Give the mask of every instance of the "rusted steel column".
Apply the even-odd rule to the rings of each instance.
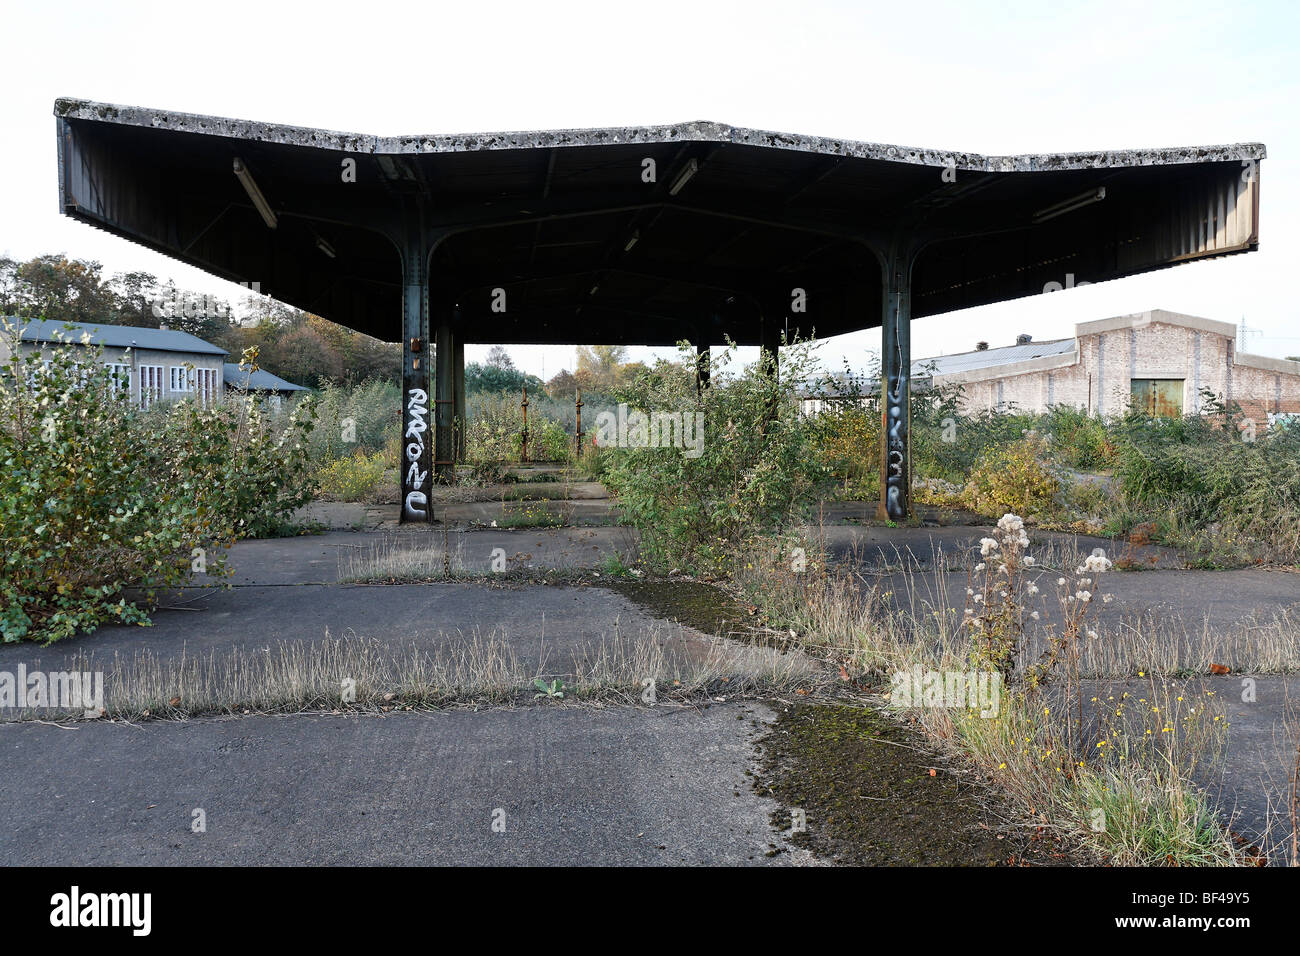
[[[526,386],[522,392],[522,400],[521,404],[522,416],[521,449],[521,457],[522,463],[528,463],[529,459],[528,450],[529,433],[528,424],[528,409],[529,403]]]
[[[429,522],[433,520],[428,495],[431,476],[430,383],[428,328],[427,246],[418,210],[410,210],[405,227],[405,241],[402,248],[402,321],[403,338],[402,453],[399,469],[401,478],[401,522]]]
[[[882,520],[904,521],[910,515],[910,366],[911,272],[915,257],[909,246],[897,242],[885,259],[883,267],[881,410],[882,414],[882,459],[881,500],[877,514]]]
[[[436,355],[434,433],[434,466],[436,478],[439,482],[446,482],[454,478],[454,463],[455,439],[453,425],[455,400],[454,351],[452,339],[451,308],[449,303],[437,302],[437,310],[435,338]]]
[[[575,458],[581,458],[583,453],[582,409],[583,405],[580,387],[575,391],[575,413],[576,417],[575,434]]]
[[[453,414],[456,439],[454,457],[457,462],[465,461],[467,442],[466,436],[467,426],[465,380],[464,376],[465,366],[465,342],[461,328],[458,324],[453,334],[453,352],[452,361],[454,381],[454,397]]]

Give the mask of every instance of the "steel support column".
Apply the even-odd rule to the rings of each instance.
[[[435,351],[436,357],[434,415],[434,467],[436,478],[439,482],[449,481],[454,475],[455,438],[453,425],[455,410],[455,387],[453,331],[451,323],[452,317],[452,306],[450,302],[436,301],[437,312],[435,330]]]
[[[910,364],[911,275],[916,253],[909,242],[896,242],[883,258],[882,349],[882,459],[881,500],[877,515],[884,520],[901,521],[910,515]]]
[[[697,391],[701,391],[710,384],[710,370],[711,354],[709,344],[703,340],[696,344],[696,379]]]
[[[430,389],[427,269],[429,250],[419,208],[415,207],[407,212],[402,250],[403,409],[402,413],[401,522],[429,522],[433,520],[428,494],[431,476]]]
[[[454,397],[453,414],[456,439],[454,457],[457,462],[464,461],[466,456],[466,436],[467,426],[465,380],[465,343],[462,329],[458,324],[453,334],[453,352],[452,361],[454,381]]]

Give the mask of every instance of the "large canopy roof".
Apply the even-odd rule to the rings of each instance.
[[[458,302],[467,340],[476,342],[670,344],[681,339],[758,343],[759,314],[822,337],[881,324],[881,256],[900,235],[923,246],[913,272],[912,316],[921,317],[1042,292],[1049,282],[1097,282],[1258,247],[1259,144],[1077,153],[991,156],[757,131],[708,122],[663,126],[484,134],[375,137],[60,98],[54,105],[59,127],[60,201],[63,213],[228,279],[259,284],[263,293],[368,334],[392,341],[401,336],[401,255],[411,210],[421,208],[420,228],[434,246],[429,277],[439,302]],[[232,168],[239,159],[277,221],[270,229]],[[789,311],[795,287],[806,291],[807,312]],[[492,309],[496,289],[505,289],[505,312]],[[347,159],[356,160],[355,182],[343,181]]]

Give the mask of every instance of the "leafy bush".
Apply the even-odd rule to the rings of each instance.
[[[974,413],[960,414],[955,407],[957,391],[953,390],[931,396],[914,397],[912,439],[913,472],[916,477],[935,478],[958,483],[966,481],[973,467],[981,458],[1020,441],[1026,432],[1034,428],[1036,423],[1034,416],[1015,412],[982,410]]]
[[[843,491],[846,497],[868,499],[879,495],[879,478],[881,466],[880,417],[878,410],[853,403],[841,403],[818,415],[814,421],[814,448],[818,459],[828,470],[830,475],[843,483]]]
[[[321,462],[350,458],[358,454],[371,455],[391,445],[395,450],[400,441],[401,392],[393,382],[370,380],[352,389],[330,383],[322,389],[318,402],[317,425],[311,437],[310,448],[312,458]]]
[[[388,466],[387,453],[382,451],[367,455],[359,451],[350,457],[336,459],[327,463],[318,473],[319,496],[328,500],[351,502],[370,500],[385,478]]]
[[[963,494],[964,501],[972,510],[985,515],[1010,512],[1025,516],[1041,516],[1051,509],[1060,484],[1044,460],[1046,446],[1041,437],[1031,433],[1019,441],[1009,445],[996,445],[982,454],[972,470]]]
[[[569,456],[569,451],[572,444],[572,438],[559,423],[545,419],[540,420],[535,425],[530,418],[530,430],[529,453],[531,461],[565,461]]]
[[[1295,561],[1300,558],[1300,431],[1288,428],[1272,428],[1251,442],[1240,438],[1233,418],[1189,416],[1181,419],[1145,419],[1133,416],[1123,421],[1115,471],[1125,504],[1132,510],[1155,518],[1171,542],[1238,559]]]
[[[621,394],[631,411],[701,413],[705,433],[697,458],[676,447],[610,447],[607,480],[622,513],[639,531],[643,558],[653,566],[724,574],[752,539],[787,525],[804,511],[825,471],[813,454],[813,422],[801,415],[793,383],[800,381],[810,364],[810,346],[803,342],[783,350],[780,379],[752,366],[733,376],[726,373],[735,348],[714,349],[712,385],[698,394],[693,382],[694,349],[685,349],[679,363],[661,363],[649,374],[643,374]]]
[[[1052,457],[1058,464],[1084,471],[1097,471],[1111,466],[1118,451],[1105,422],[1098,418],[1072,406],[1055,406],[1044,415],[1038,427],[1050,437]]]
[[[467,400],[468,423],[466,427],[466,459],[472,469],[478,471],[519,459],[523,420],[519,397],[508,393],[480,393],[469,396]]]
[[[0,634],[6,642],[30,639],[50,642],[109,621],[147,623],[147,612],[119,595],[125,586],[139,586],[151,597],[154,589],[180,585],[197,569],[216,576],[224,572],[223,552],[236,538],[276,530],[311,494],[304,443],[311,428],[310,402],[300,403],[278,434],[253,401],[233,400],[205,409],[189,400],[140,412],[118,398],[108,370],[89,346],[49,348],[45,357],[24,354],[12,336],[0,396]]]

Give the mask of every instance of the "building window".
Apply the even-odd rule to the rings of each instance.
[[[183,366],[170,366],[169,391],[173,393],[187,393],[194,390],[194,369]]]
[[[147,408],[162,398],[164,379],[164,367],[160,365],[140,365],[137,370],[139,385],[139,408]]]
[[[206,407],[210,406],[216,402],[218,397],[218,374],[215,369],[207,368],[198,368],[193,371],[194,390],[196,391],[200,403]]]
[[[123,398],[129,397],[131,377],[131,367],[125,364],[113,363],[106,363],[112,389],[117,396]]]
[[[1131,379],[1131,407],[1134,411],[1154,417],[1182,417],[1183,411],[1184,379]]]

